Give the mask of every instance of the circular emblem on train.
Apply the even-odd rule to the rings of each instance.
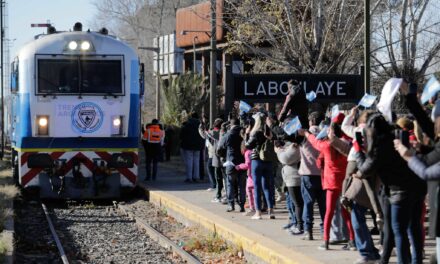
[[[97,104],[90,102],[83,102],[73,108],[71,115],[72,126],[80,133],[92,133],[98,130],[101,126],[103,122],[103,113],[101,109]]]

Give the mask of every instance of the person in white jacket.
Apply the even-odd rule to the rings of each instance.
[[[302,220],[304,202],[303,201],[301,191],[301,177],[298,171],[299,163],[301,159],[299,147],[295,142],[295,137],[286,135],[283,146],[275,147],[275,151],[277,155],[278,160],[282,165],[282,177],[284,182],[286,186],[290,197],[294,204],[295,208],[295,212],[297,223],[296,227],[291,227],[291,233],[295,235],[299,235],[304,233],[304,229],[303,218]]]

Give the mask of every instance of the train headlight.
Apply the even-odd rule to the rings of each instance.
[[[36,119],[37,127],[37,135],[42,136],[48,136],[49,134],[49,116],[47,115],[37,115]]]
[[[113,121],[113,126],[115,127],[119,127],[121,124],[121,119],[119,118],[115,118]]]
[[[111,126],[111,135],[114,136],[118,136],[123,135],[123,120],[124,116],[120,115],[116,115],[111,117],[112,121]]]
[[[86,51],[88,51],[90,49],[91,45],[89,41],[83,41],[81,44],[81,50]]]
[[[80,53],[78,52],[84,53],[82,52],[86,53],[95,52],[95,49],[93,43],[89,40],[79,39],[75,39],[77,40],[71,40],[66,43],[64,48],[63,51],[67,53]]]
[[[75,41],[70,41],[68,45],[68,48],[71,50],[76,50],[78,46],[78,43]]]
[[[48,121],[46,117],[40,117],[38,120],[38,125],[41,127],[46,127],[48,125]]]

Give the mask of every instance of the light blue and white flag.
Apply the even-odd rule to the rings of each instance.
[[[377,105],[377,109],[383,114],[386,119],[390,122],[392,121],[392,103],[403,81],[403,79],[399,78],[390,78],[385,84],[382,90],[382,91],[379,103]]]
[[[252,107],[250,105],[243,101],[240,101],[239,106],[239,108],[240,112],[245,113],[249,112]]]
[[[310,91],[312,92],[306,93],[306,99],[310,102],[314,101],[317,97],[316,93],[314,91]]]
[[[425,104],[430,98],[434,97],[436,93],[440,91],[440,82],[434,77],[436,76],[432,76],[429,80],[424,87],[423,94],[422,92],[421,100],[422,104]]]
[[[365,93],[365,94],[360,101],[358,105],[362,106],[366,108],[368,108],[372,106],[375,101],[377,97],[378,96],[371,95],[367,93]]]
[[[333,106],[331,110],[331,119],[335,118],[339,113],[340,112],[339,109],[339,105],[337,104]]]
[[[326,136],[327,138],[329,126],[327,125],[326,124],[318,134],[316,137],[316,139],[324,139]]]
[[[289,135],[291,135],[298,131],[302,126],[300,121],[298,117],[295,117],[295,118],[289,121],[284,127],[284,131]]]

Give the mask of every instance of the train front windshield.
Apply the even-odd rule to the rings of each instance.
[[[122,60],[98,60],[78,58],[76,59],[45,59],[41,58],[37,60],[37,75],[38,77],[36,95],[59,94],[63,94],[70,95],[75,94],[98,95],[102,94],[107,95],[124,95],[123,82],[123,68]]]

